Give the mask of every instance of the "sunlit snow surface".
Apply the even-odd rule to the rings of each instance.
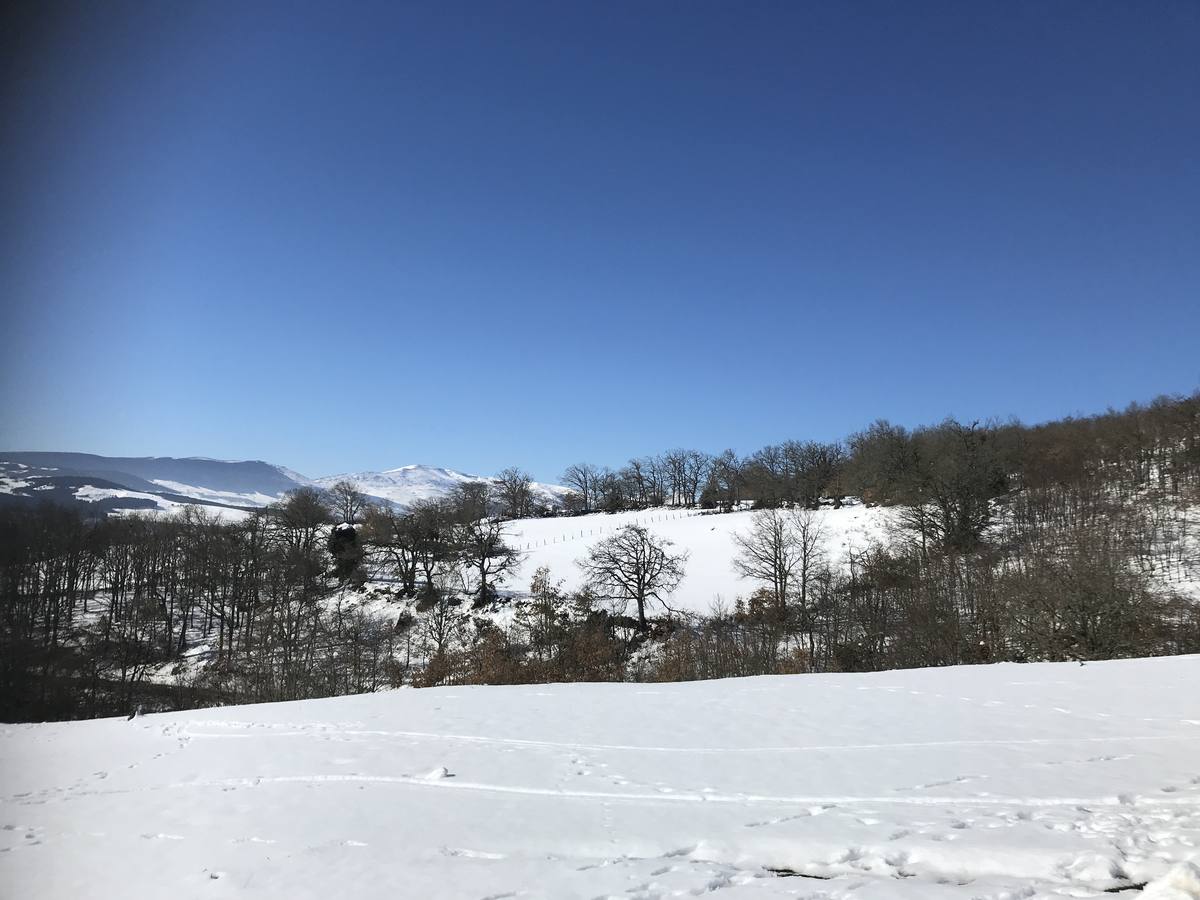
[[[661,509],[625,513],[518,520],[504,524],[507,541],[522,553],[522,562],[512,579],[503,586],[519,594],[528,593],[530,579],[539,566],[548,566],[553,581],[562,581],[567,588],[579,587],[585,579],[577,561],[586,556],[590,547],[613,534],[625,524],[643,525],[659,539],[672,541],[672,553],[686,552],[685,576],[675,592],[666,599],[673,609],[707,614],[718,604],[730,609],[738,596],[745,596],[761,585],[739,577],[733,562],[738,550],[733,535],[749,533],[755,513],[748,511],[705,515],[699,510]],[[884,527],[892,510],[852,502],[839,509],[825,508],[812,514],[819,530],[821,552],[834,566],[844,566],[851,551],[861,551],[884,537]],[[662,612],[658,604],[652,604],[651,615]]]
[[[67,724],[4,726],[0,747],[0,894],[6,897],[552,898],[679,897],[942,898],[1082,897],[1159,877],[1186,860],[1200,861],[1200,656],[1086,664],[1011,664],[870,674],[770,677],[699,683],[447,688]],[[1190,872],[1177,867],[1171,877],[1186,887]]]
[[[420,501],[445,499],[451,497],[456,489],[467,484],[493,480],[484,476],[466,474],[449,469],[425,465],[408,465],[381,472],[361,472],[328,476],[304,481],[327,489],[342,481],[349,481],[374,501],[384,501],[403,508]],[[531,482],[531,491],[537,500],[555,505],[570,491],[565,487]]]

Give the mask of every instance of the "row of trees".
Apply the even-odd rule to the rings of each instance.
[[[761,504],[779,505],[799,502],[814,506],[828,493],[840,500],[844,493],[837,484],[845,454],[841,444],[791,441],[765,448],[743,459],[730,449],[713,456],[698,450],[676,449],[660,455],[635,458],[616,471],[582,462],[568,467],[560,480],[574,492],[568,499],[568,509],[578,513],[640,509],[666,505],[732,509],[746,499]]]
[[[666,505],[732,508],[746,500],[760,507],[817,506],[824,501],[837,504],[848,495],[873,503],[934,508],[926,525],[929,538],[968,546],[990,522],[989,501],[1018,488],[1082,483],[1105,484],[1123,496],[1152,488],[1175,502],[1195,486],[1200,437],[1200,393],[1187,397],[1161,397],[1146,406],[1135,404],[1123,411],[1029,427],[1016,422],[962,423],[950,419],[937,425],[912,430],[881,420],[841,442],[786,441],[741,457],[731,449],[714,455],[680,448],[657,456],[635,458],[617,471],[584,463],[572,465],[562,474],[562,482],[573,490],[570,507],[578,512],[611,511]]]

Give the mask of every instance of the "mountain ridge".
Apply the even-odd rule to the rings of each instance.
[[[436,499],[447,496],[458,486],[470,483],[495,483],[495,477],[464,473],[449,468],[419,464],[411,464],[376,472],[370,471],[327,476],[313,480],[315,485],[327,488],[340,481],[349,481],[365,494],[403,508],[423,500]],[[536,499],[550,505],[558,505],[569,490],[561,486],[534,482],[530,485]]]
[[[84,509],[100,514],[150,508],[173,509],[188,502],[241,512],[274,504],[299,487],[313,487],[324,490],[347,479],[372,500],[403,509],[418,501],[447,498],[458,485],[481,482],[496,483],[494,478],[426,464],[409,464],[381,471],[359,471],[311,478],[289,468],[262,460],[221,460],[208,457],[112,457],[81,452],[37,451],[0,451],[0,503],[27,505],[44,501],[68,505],[84,504]],[[557,506],[568,491],[565,487],[533,482],[533,496],[546,505]]]

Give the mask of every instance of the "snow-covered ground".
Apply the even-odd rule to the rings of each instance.
[[[450,497],[456,488],[466,484],[480,482],[494,482],[493,478],[462,473],[446,468],[413,464],[379,472],[360,472],[320,477],[306,482],[328,489],[340,481],[349,481],[375,502],[382,501],[400,507],[407,507],[419,501],[444,499]],[[570,490],[561,486],[531,482],[531,490],[538,501],[552,505],[558,505]]]
[[[264,507],[280,501],[284,494],[267,494],[260,491],[245,491],[241,492],[217,490],[182,483],[165,479],[154,479],[153,483],[170,492],[216,503],[255,507]]]
[[[140,499],[147,500],[155,504],[154,508],[123,509],[114,511],[112,515],[177,515],[195,504],[172,500],[155,494],[122,489],[103,488],[88,485],[75,489],[74,495],[77,499],[92,502],[109,499]],[[214,516],[223,521],[240,521],[250,514],[244,510],[212,505],[205,505],[197,507],[210,516]]]
[[[684,684],[602,684],[443,688],[66,724],[5,726],[0,741],[0,891],[10,897],[263,897],[498,898],[682,897],[713,892],[725,897],[962,898],[1089,897],[1165,876],[1187,885],[1186,861],[1200,862],[1200,656],[1086,664],[1014,664],[865,674],[770,677]],[[1147,897],[1200,897],[1200,880],[1194,893],[1157,889]]]
[[[586,556],[589,547],[627,524],[644,525],[651,533],[674,542],[673,552],[688,551],[685,578],[668,601],[674,609],[709,614],[717,601],[731,607],[737,596],[746,596],[760,585],[739,577],[732,562],[738,550],[732,535],[749,531],[754,513],[750,511],[704,515],[698,510],[658,509],[638,512],[521,520],[506,523],[505,532],[511,545],[524,553],[521,565],[504,588],[519,593],[528,593],[530,579],[539,566],[549,567],[553,581],[563,580],[567,588],[579,587],[584,577],[576,561]],[[850,550],[863,550],[874,540],[881,540],[890,510],[853,503],[836,510],[828,506],[814,513],[820,524],[823,549],[833,566],[842,564]]]

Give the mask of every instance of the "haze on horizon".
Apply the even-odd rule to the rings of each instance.
[[[1200,302],[1200,8],[1194,4],[576,4],[191,4],[30,4],[6,28],[0,220],[0,448],[269,460],[312,476],[423,463],[486,475],[515,463],[547,482],[579,459],[609,465],[674,446],[747,450],[788,438],[837,439],[881,416],[906,425],[1011,416],[1034,422],[1197,389]]]

